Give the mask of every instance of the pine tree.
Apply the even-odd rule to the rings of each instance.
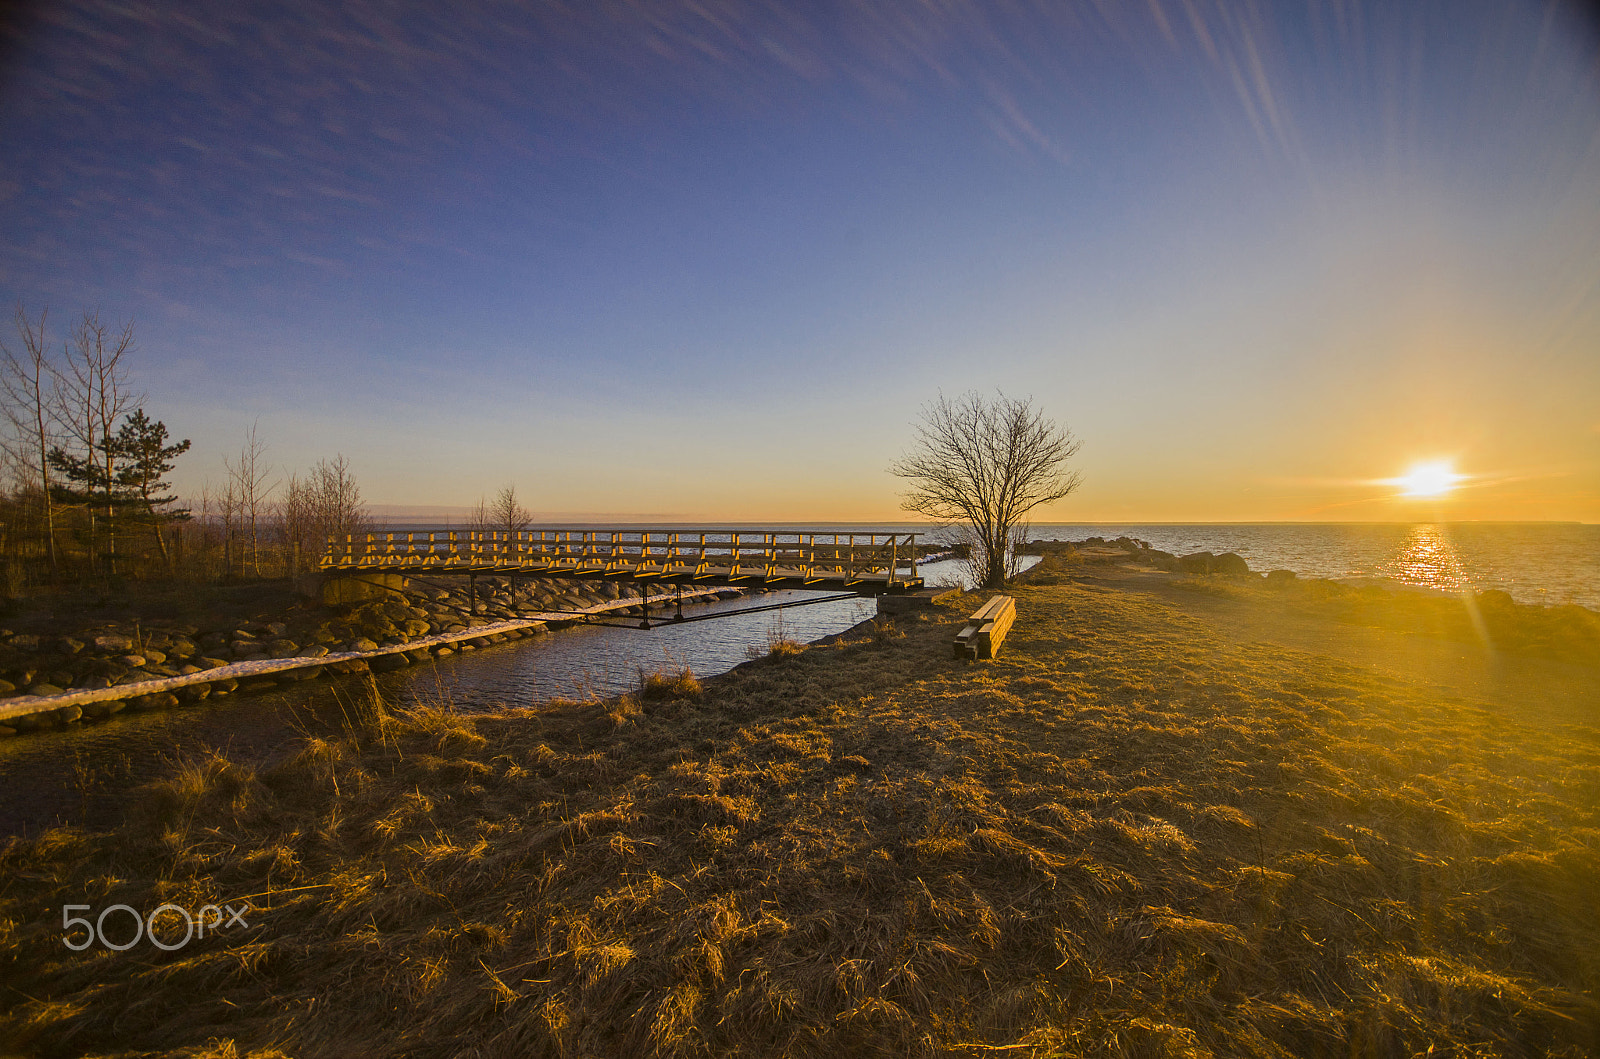
[[[121,463],[115,475],[115,484],[126,501],[137,506],[153,528],[163,562],[170,568],[171,562],[162,527],[165,523],[188,520],[189,510],[169,508],[178,498],[166,492],[168,485],[163,479],[174,468],[173,459],[189,450],[191,443],[189,438],[168,446],[168,430],[163,422],[149,420],[142,408],[128,414],[117,433],[107,441],[108,454],[116,457]]]

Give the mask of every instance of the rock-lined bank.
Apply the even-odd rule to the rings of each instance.
[[[660,585],[648,597],[615,583],[562,579],[538,580],[480,577],[475,586],[446,589],[413,582],[384,599],[341,608],[300,608],[279,620],[232,622],[213,628],[159,621],[103,623],[64,637],[0,630],[0,736],[61,728],[78,722],[103,720],[121,712],[171,708],[242,690],[263,689],[329,674],[387,670],[534,635],[594,613],[628,614],[679,599],[678,586]],[[742,590],[683,586],[684,602],[737,597]]]

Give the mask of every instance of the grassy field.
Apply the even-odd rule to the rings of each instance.
[[[984,597],[954,598],[927,617],[753,663],[711,682],[667,674],[627,699],[471,718],[440,708],[392,718],[376,703],[352,704],[346,737],[311,739],[291,760],[259,772],[214,757],[145,792],[117,834],[57,831],[0,853],[0,1039],[19,1054],[381,1056],[1053,1056],[1590,1055],[1600,1047],[1600,717],[1592,710],[1600,659],[1525,657],[1549,680],[1578,686],[1527,711],[1499,685],[1479,697],[1364,663],[1349,614],[1309,598],[1246,599],[1162,580],[1162,594],[1077,575],[1050,562],[1016,592],[1020,617],[1000,659],[970,666],[950,659],[953,629]],[[249,902],[248,923],[166,952],[145,941],[121,952],[64,947],[62,905],[196,908]],[[1293,612],[1303,647],[1256,636],[1237,614]],[[1389,611],[1372,635],[1473,650],[1431,626],[1407,631]]]

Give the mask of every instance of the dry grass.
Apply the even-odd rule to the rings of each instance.
[[[619,699],[474,718],[437,710],[387,716],[260,771],[209,758],[144,792],[124,830],[110,836],[58,830],[0,853],[0,980],[8,984],[0,1037],[42,1054],[290,1054],[298,1056],[1052,1056],[1585,1055],[1599,1048],[1600,920],[1593,894],[1600,867],[1600,737],[1590,716],[1539,725],[1314,654],[1225,642],[1172,607],[1115,590],[1069,584],[1018,589],[1019,618],[1000,660],[972,667],[950,659],[949,638],[975,599],[953,595],[935,619],[708,680],[699,697],[642,688],[618,724]],[[63,903],[201,906],[250,898],[252,928],[175,950],[66,951],[58,924]]]

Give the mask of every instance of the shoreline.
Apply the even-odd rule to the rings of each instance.
[[[219,694],[251,689],[250,682],[277,681],[291,674],[303,674],[299,679],[313,679],[329,668],[341,673],[354,673],[378,660],[394,660],[396,669],[425,659],[412,657],[417,651],[436,656],[485,639],[495,643],[581,623],[581,617],[671,602],[705,602],[708,598],[725,599],[744,590],[719,587],[644,596],[625,596],[586,607],[556,612],[536,612],[525,617],[492,621],[469,615],[465,627],[365,649],[334,652],[322,647],[321,653],[248,659],[199,668],[194,672],[96,688],[76,688],[49,695],[16,695],[0,699],[0,738],[48,731],[83,720],[105,721],[129,706],[138,710],[174,708]]]

